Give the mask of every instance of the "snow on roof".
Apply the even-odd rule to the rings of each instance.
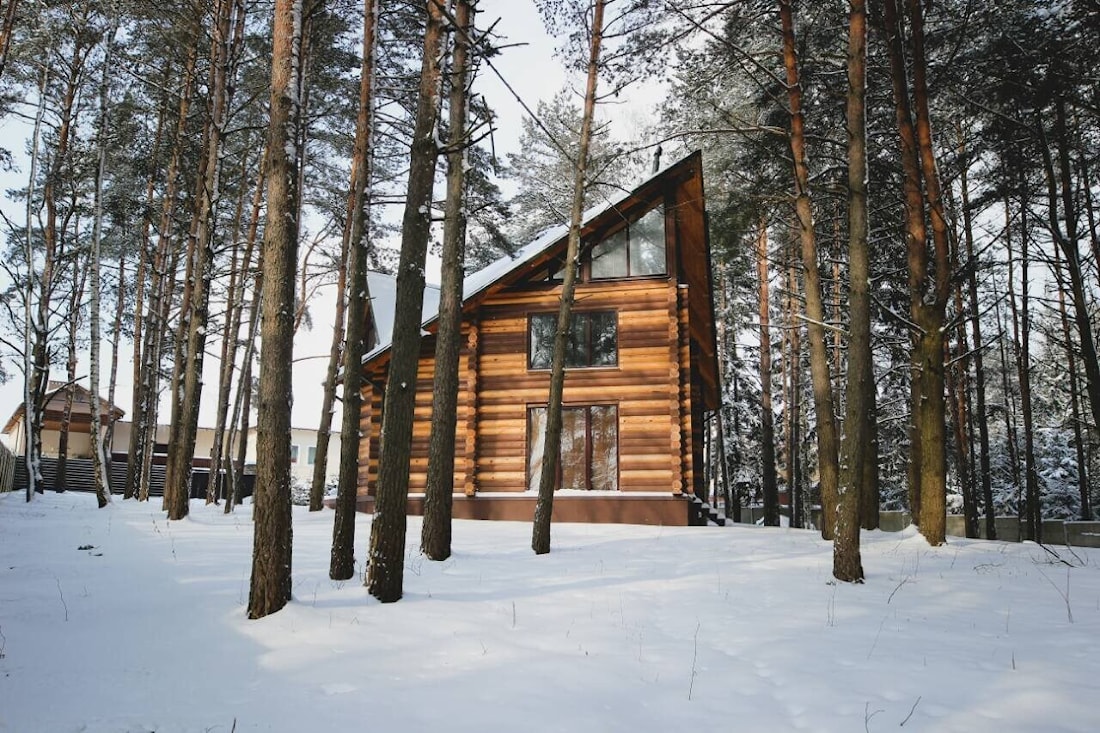
[[[391,344],[396,305],[396,277],[371,270],[368,274],[368,284],[374,321],[378,338],[378,346],[368,354],[368,359]],[[440,292],[438,286],[426,283],[422,307],[422,319],[424,323],[434,320],[438,313]]]
[[[463,283],[463,299],[464,303],[526,264],[568,234],[569,224],[560,224],[544,230],[532,241],[517,251],[514,256],[506,255],[483,268],[465,277]],[[373,279],[368,281],[379,341],[375,348],[365,355],[363,361],[368,361],[388,350],[391,344],[395,306],[396,282],[393,277],[374,273],[369,274],[380,278],[378,291]],[[625,191],[619,196],[587,209],[582,216],[582,226],[608,211],[621,205],[639,188],[684,161],[680,159],[665,165],[630,191]],[[422,328],[427,328],[438,316],[439,286],[429,285],[425,289],[424,301],[422,309]],[[385,293],[385,299],[379,295]]]

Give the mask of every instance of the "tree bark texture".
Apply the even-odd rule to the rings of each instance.
[[[802,467],[802,343],[801,332],[802,326],[796,294],[800,292],[797,274],[797,252],[789,251],[786,258],[787,282],[787,301],[785,309],[787,317],[787,342],[788,350],[785,373],[787,395],[785,403],[788,407],[786,411],[787,456],[786,475],[788,491],[792,498],[792,524],[797,527],[803,526],[808,518]],[[797,249],[793,245],[790,250]]]
[[[207,489],[207,503],[215,503],[224,490],[230,471],[232,440],[227,438],[227,433],[232,434],[233,417],[229,413],[241,328],[245,306],[244,293],[251,273],[266,180],[263,163],[264,152],[261,152],[259,172],[253,191],[249,223],[245,238],[244,253],[239,255],[240,228],[244,213],[244,204],[247,188],[243,186],[239,194],[233,229],[232,261],[229,282],[226,292],[227,312],[221,347],[218,393],[213,441],[210,454],[210,477]],[[247,157],[241,170],[241,181],[247,180]],[[247,387],[242,381],[238,381],[238,391]]]
[[[1085,384],[1093,425],[1100,429],[1100,369],[1090,315],[1090,300],[1086,292],[1078,239],[1077,222],[1078,216],[1065,117],[1065,100],[1058,98],[1055,107],[1055,132],[1058,157],[1058,164],[1056,172],[1047,143],[1042,145],[1048,190],[1048,213],[1051,232],[1064,257],[1069,282],[1082,365],[1085,370]]]
[[[902,25],[897,0],[885,0],[883,10],[902,163],[906,219],[910,304],[910,314],[914,332],[911,359],[912,412],[909,475],[910,511],[929,544],[939,545],[945,542],[946,516],[946,442],[944,382],[944,337],[942,331],[950,288],[949,251],[942,199],[933,151],[925,73],[923,20],[919,3],[906,0],[909,13],[913,77],[911,90],[907,72]],[[930,272],[925,221],[926,203],[934,245],[934,269]]]
[[[963,224],[963,232],[968,263],[967,294],[970,312],[971,335],[974,351],[975,400],[976,418],[979,436],[979,478],[981,487],[986,539],[996,539],[995,509],[993,500],[988,419],[986,404],[986,377],[984,365],[984,351],[977,283],[977,263],[975,253],[972,216],[969,194],[968,176],[969,162],[964,139],[960,131],[960,194]]]
[[[194,71],[197,60],[197,44],[193,44],[179,78],[177,120],[169,163],[165,175],[165,191],[161,206],[156,250],[152,258],[147,311],[143,319],[140,351],[136,352],[135,378],[132,395],[132,427],[128,449],[128,463],[124,498],[136,496],[141,500],[148,500],[153,448],[156,440],[158,409],[156,397],[160,389],[160,363],[168,328],[168,313],[175,287],[175,246],[171,235],[177,207],[181,160],[187,140],[187,124],[194,87]],[[151,177],[146,191],[151,199],[154,184]],[[140,338],[135,329],[135,345]]]
[[[165,501],[169,520],[181,519],[188,514],[190,487],[202,389],[202,373],[209,316],[209,303],[214,261],[215,211],[220,190],[220,170],[227,110],[231,101],[232,87],[228,79],[230,65],[230,39],[233,5],[232,0],[217,0],[212,31],[212,60],[208,81],[210,92],[209,109],[204,131],[191,234],[188,249],[192,258],[188,261],[190,298],[186,298],[188,312],[178,331],[185,351],[175,367],[182,372],[174,377],[173,412],[165,481]]]
[[[421,544],[421,550],[430,560],[442,561],[450,557],[458,385],[463,290],[463,266],[466,230],[465,198],[465,167],[467,163],[467,86],[473,9],[467,0],[457,0],[454,6],[454,46],[450,74],[447,175],[438,330],[436,336],[432,410]]]
[[[102,222],[104,217],[103,202],[103,187],[106,170],[107,131],[109,123],[108,104],[109,75],[112,71],[111,60],[118,18],[116,13],[112,18],[110,27],[104,40],[105,48],[103,65],[98,93],[99,115],[96,144],[97,152],[97,165],[95,179],[93,226],[90,262],[90,359],[89,363],[90,401],[90,422],[89,435],[91,443],[94,483],[98,506],[102,508],[111,502],[111,497],[102,432],[103,418],[101,411],[100,391],[101,255]]]
[[[341,437],[338,486],[330,561],[330,579],[347,580],[354,575],[354,547],[356,503],[358,493],[360,434],[363,377],[362,364],[369,324],[367,278],[368,243],[365,234],[373,149],[373,85],[379,4],[377,0],[368,0],[365,9],[359,103],[349,192],[348,279],[346,342],[343,349],[344,371]]]
[[[435,142],[441,72],[440,55],[443,34],[441,9],[434,0],[428,0],[422,62],[402,230],[402,242],[397,276],[393,333],[385,392],[377,493],[369,549],[367,580],[368,591],[381,602],[395,602],[402,597],[410,450],[419,354],[425,259],[430,229],[432,190],[438,151]]]
[[[566,257],[557,323],[553,345],[544,444],[544,453],[533,523],[532,548],[536,554],[547,554],[551,547],[551,520],[561,448],[562,406],[565,376],[564,361],[574,294],[580,247],[580,232],[584,207],[588,157],[596,98],[605,5],[604,0],[594,0],[585,97],[574,175],[572,199]]]
[[[759,293],[761,409],[761,449],[762,489],[764,504],[764,525],[769,526],[779,526],[779,508],[775,456],[774,418],[771,387],[772,371],[769,294],[768,241],[766,221],[762,219],[758,222],[757,241],[757,269]],[[793,508],[794,493],[789,490],[789,500]]]
[[[864,576],[860,552],[860,519],[861,497],[874,489],[864,485],[869,475],[865,464],[876,461],[871,426],[876,419],[870,328],[870,257],[868,241],[867,180],[865,114],[866,62],[866,3],[862,0],[851,0],[849,20],[847,125],[848,139],[849,318],[850,326],[846,394],[846,414],[842,447],[841,475],[837,496],[836,533],[834,537],[833,577],[846,582],[862,582]]]
[[[257,424],[257,454],[265,459],[258,462],[254,498],[254,546],[248,616],[254,620],[280,610],[291,599],[292,526],[290,484],[290,431],[291,427],[294,291],[297,257],[299,205],[296,141],[300,122],[300,81],[302,0],[276,0],[274,13],[269,135],[267,149],[268,215],[265,230],[260,369]]]
[[[806,301],[807,333],[810,344],[810,364],[817,424],[818,464],[822,511],[822,537],[833,540],[835,531],[839,474],[837,433],[829,358],[824,326],[825,316],[809,187],[809,173],[806,158],[801,86],[796,51],[791,0],[779,0],[783,39],[783,52],[790,117],[789,142],[793,160],[794,188],[794,203],[798,224],[800,246],[804,270],[804,288]]]

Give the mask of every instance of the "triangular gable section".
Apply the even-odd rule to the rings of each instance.
[[[546,265],[552,259],[563,255],[567,245],[568,225],[564,224],[547,229],[513,256],[506,256],[467,276],[463,282],[463,312],[473,310],[489,295],[518,282]],[[619,197],[586,211],[582,218],[581,240],[588,240],[599,232],[609,229],[663,200],[664,191],[678,181],[697,175],[702,155],[698,151],[662,169],[632,190]],[[391,343],[387,340],[380,343],[364,357],[364,363],[373,361],[389,351]],[[428,303],[424,303],[422,329],[433,332],[438,310],[429,312]]]

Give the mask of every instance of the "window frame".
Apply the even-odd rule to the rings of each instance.
[[[619,411],[619,403],[607,402],[600,403],[566,404],[562,406],[564,426],[566,412],[584,412],[584,437],[583,460],[584,488],[570,490],[595,491],[621,491],[621,461]],[[612,414],[612,423],[615,428],[613,447],[614,469],[614,488],[597,488],[593,486],[595,460],[595,448],[593,440],[593,411],[597,409],[609,409]],[[537,491],[539,475],[533,473],[534,462],[532,437],[533,417],[537,411],[546,411],[549,407],[544,403],[528,403],[526,412],[525,466],[526,491]],[[555,491],[561,490],[564,477],[563,462],[559,456],[555,480]],[[538,433],[538,442],[544,441],[545,431],[544,417]],[[543,447],[539,457],[539,471],[545,451]]]
[[[600,239],[590,242],[586,249],[584,260],[584,280],[591,283],[612,281],[625,279],[666,278],[670,275],[669,260],[669,237],[668,230],[669,224],[664,200],[623,224],[623,225],[603,233]],[[653,273],[637,273],[633,264],[631,228],[651,214],[660,211],[661,227],[663,238],[661,245],[664,256],[664,265],[661,272]],[[597,248],[624,234],[622,246],[623,246],[626,263],[625,274],[598,276],[593,275],[593,256]]]
[[[584,356],[583,363],[569,363],[569,357],[572,343],[567,342],[565,369],[615,369],[619,367],[619,324],[618,311],[614,309],[578,310],[571,313],[570,331],[571,336],[579,319],[584,319]],[[558,312],[542,312],[531,312],[527,314],[527,370],[532,371],[548,371],[552,368],[550,363],[536,365],[533,349],[535,341],[535,319],[547,319],[552,326],[549,332],[551,341],[556,330]],[[599,352],[595,347],[597,343],[593,326],[593,316],[609,316],[614,334],[614,346],[609,363],[593,363]]]

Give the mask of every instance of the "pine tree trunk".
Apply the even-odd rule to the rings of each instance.
[[[1077,225],[1078,216],[1065,120],[1065,100],[1058,98],[1055,107],[1055,130],[1059,164],[1056,173],[1047,144],[1041,145],[1048,188],[1048,213],[1051,232],[1064,257],[1069,281],[1079,346],[1086,375],[1085,383],[1093,424],[1100,427],[1100,369],[1090,315],[1090,302],[1086,293],[1079,247]]]
[[[837,431],[829,361],[824,328],[825,314],[809,188],[809,174],[806,158],[800,79],[796,52],[791,0],[780,0],[780,13],[783,30],[783,53],[790,113],[790,145],[793,161],[795,203],[804,273],[804,288],[806,300],[807,332],[810,344],[810,361],[817,429],[818,465],[822,510],[822,537],[831,540],[835,534],[839,475]]]
[[[62,90],[61,102],[57,112],[59,123],[56,132],[56,144],[43,186],[42,199],[46,213],[45,219],[42,223],[41,234],[44,251],[37,319],[35,351],[35,376],[48,373],[48,337],[51,302],[55,297],[55,274],[65,254],[65,225],[58,211],[59,197],[64,189],[63,183],[68,173],[69,153],[79,110],[77,103],[82,86],[84,65],[89,49],[86,44],[89,39],[78,36],[72,51],[72,58]],[[74,259],[74,273],[69,312],[69,351],[65,410],[59,438],[57,475],[55,489],[64,492],[66,485],[69,420],[72,407],[72,384],[75,380],[75,341],[84,270],[78,268]],[[42,382],[36,390],[44,397],[47,385]],[[39,422],[37,441],[41,444],[41,422]],[[44,412],[46,402],[40,402],[40,409]]]
[[[263,257],[261,248],[256,274],[253,284],[253,296],[249,308],[248,333],[244,350],[241,378],[234,405],[233,424],[227,443],[227,450],[236,443],[237,450],[236,460],[229,473],[231,477],[223,511],[227,514],[243,501],[242,492],[244,472],[247,456],[252,389],[253,362],[259,319],[259,307],[261,302]]]
[[[949,343],[945,361],[954,366],[947,373],[947,387],[955,456],[956,474],[960,493],[962,498],[965,536],[971,538],[979,538],[978,500],[975,482],[975,468],[973,456],[974,441],[970,413],[970,363],[971,357],[965,320],[961,317],[965,312],[962,278],[956,278],[952,290],[956,315],[954,328],[955,336],[955,348],[952,353]],[[948,188],[949,209],[951,216],[951,266],[954,272],[962,272],[964,266],[960,261],[960,237],[959,207],[953,196],[953,188]]]
[[[434,0],[428,0],[422,62],[402,229],[402,242],[397,276],[392,345],[385,391],[382,433],[387,438],[382,441],[374,519],[372,523],[366,584],[371,595],[384,603],[398,601],[402,596],[410,449],[416,393],[424,280],[424,268],[431,221],[432,187],[438,153],[435,142],[441,74],[440,55],[443,34],[441,9]]]
[[[474,10],[466,0],[456,0],[454,7],[454,47],[450,72],[448,164],[438,328],[436,337],[431,426],[421,544],[421,550],[429,559],[441,561],[451,556],[451,520],[453,496],[459,359],[461,332],[463,269],[466,229],[465,198],[465,167],[467,163],[467,108],[468,60]]]
[[[848,86],[847,113],[848,150],[849,308],[850,333],[848,351],[846,406],[840,480],[838,488],[836,526],[833,557],[833,576],[844,582],[862,582],[864,577],[860,552],[860,519],[861,497],[873,489],[863,486],[867,477],[866,462],[878,462],[873,450],[870,426],[876,420],[870,329],[871,310],[870,287],[870,262],[868,242],[867,178],[865,114],[866,64],[866,8],[864,0],[850,0],[849,39],[847,62]]]
[[[74,258],[71,282],[73,286],[68,305],[67,341],[66,345],[67,353],[65,385],[65,397],[58,441],[58,456],[55,489],[59,494],[67,490],[69,446],[78,362],[77,351],[77,343],[82,322],[81,315],[81,304],[88,271],[87,262]],[[60,256],[65,257],[64,247]]]
[[[968,262],[967,284],[969,308],[971,312],[971,332],[974,350],[975,395],[976,416],[979,435],[979,467],[985,525],[985,538],[996,539],[995,511],[992,490],[988,420],[986,405],[986,376],[984,366],[984,345],[981,328],[981,310],[978,297],[977,278],[978,263],[975,257],[972,215],[970,205],[968,180],[969,160],[960,126],[960,193],[963,223],[963,231]]]
[[[226,322],[221,345],[219,379],[214,432],[210,456],[210,476],[207,489],[207,504],[216,502],[222,492],[222,485],[229,473],[228,458],[233,446],[226,440],[227,426],[233,424],[228,410],[236,367],[237,349],[245,304],[243,296],[252,261],[262,206],[265,177],[263,170],[263,154],[258,164],[260,169],[253,193],[250,216],[243,254],[239,254],[239,235],[244,213],[244,204],[247,188],[243,186],[239,194],[233,229],[230,277],[226,292]],[[247,157],[241,169],[241,181],[247,180]]]
[[[290,480],[290,425],[292,394],[293,325],[299,208],[297,142],[301,97],[298,71],[301,66],[303,0],[276,0],[274,10],[269,133],[267,148],[267,217],[263,245],[263,289],[259,391],[256,454],[264,459],[258,461],[254,499],[254,543],[248,617],[257,620],[281,609],[291,598],[292,527]]]
[[[202,374],[209,317],[209,304],[214,268],[215,215],[220,189],[220,171],[227,110],[232,99],[232,87],[228,79],[232,56],[229,41],[233,10],[231,0],[216,0],[212,33],[212,60],[208,82],[210,91],[209,113],[205,124],[193,214],[192,233],[188,248],[192,256],[189,262],[191,295],[186,319],[182,319],[179,334],[185,344],[182,360],[182,371],[173,396],[178,400],[174,405],[165,482],[165,500],[169,520],[178,520],[187,515],[202,388]]]
[[[120,344],[122,337],[122,327],[124,320],[126,302],[125,298],[126,258],[125,254],[121,254],[118,263],[118,280],[116,292],[116,306],[112,330],[111,352],[109,372],[107,402],[113,407],[116,402]],[[110,476],[113,457],[114,433],[118,414],[112,410],[107,417],[105,436],[103,442],[106,451],[107,473]],[[119,487],[115,486],[111,490],[117,492]]]
[[[786,412],[787,416],[787,468],[786,475],[788,490],[792,497],[792,525],[798,527],[805,526],[806,520],[812,516],[812,506],[806,506],[802,467],[802,344],[801,333],[802,325],[796,295],[800,290],[797,274],[797,246],[792,246],[787,256],[787,301],[786,305],[788,340],[788,356],[786,360],[787,384]]]
[[[328,457],[331,440],[332,417],[335,410],[337,382],[342,361],[348,292],[347,285],[349,250],[348,233],[349,227],[345,226],[337,275],[335,308],[332,317],[332,339],[330,344],[329,359],[322,388],[322,397],[316,437],[313,472],[310,489],[309,512],[322,511],[325,491],[328,479]],[[349,221],[352,215],[350,211],[346,213]]]
[[[367,345],[369,326],[367,267],[369,244],[366,234],[370,186],[373,169],[374,92],[376,33],[380,4],[377,0],[365,0],[360,90],[349,194],[348,269],[349,284],[346,341],[343,352],[344,376],[339,471],[329,575],[332,580],[348,580],[354,575],[355,514],[358,495],[363,376],[362,361]]]
[[[1062,335],[1066,352],[1070,396],[1071,400],[1071,416],[1073,427],[1079,498],[1079,518],[1083,521],[1091,521],[1092,511],[1088,477],[1088,464],[1085,453],[1085,442],[1079,392],[1079,376],[1077,366],[1077,358],[1073,345],[1069,318],[1067,310],[1060,249],[1056,247],[1054,253],[1054,267],[1057,285],[1058,309]]]
[[[1024,499],[1018,510],[1022,532],[1021,539],[1041,541],[1041,513],[1034,446],[1034,431],[1030,373],[1030,301],[1028,271],[1029,267],[1029,240],[1026,187],[1021,171],[1020,192],[1021,196],[1019,216],[1021,237],[1020,256],[1020,288],[1018,301],[1013,294],[1014,273],[1012,249],[1010,243],[1006,244],[1008,251],[1009,281],[1009,299],[1013,323],[1013,335],[1017,358],[1016,363],[1024,436]]]
[[[584,205],[589,149],[595,107],[605,4],[604,0],[594,0],[585,97],[574,175],[568,239],[559,308],[551,359],[551,369],[544,442],[544,451],[533,523],[532,548],[536,554],[547,554],[551,547],[551,519],[561,447],[562,407],[565,373],[564,362],[579,259],[580,234]]]
[[[922,9],[921,0],[906,0],[911,28],[910,40],[912,49],[913,98],[916,138],[933,241],[935,283],[930,297],[921,297],[921,317],[917,324],[923,329],[917,345],[921,366],[921,395],[916,423],[921,426],[920,519],[921,531],[930,545],[942,545],[946,539],[946,486],[944,364],[944,328],[947,303],[951,292],[950,252],[941,188],[934,155],[928,100]],[[923,288],[931,287],[925,279]]]
[[[187,140],[187,125],[194,86],[194,71],[197,58],[197,42],[190,47],[184,68],[179,77],[177,120],[170,160],[165,175],[165,193],[162,200],[157,247],[152,259],[148,305],[143,321],[144,334],[135,333],[135,345],[141,338],[141,349],[135,356],[135,377],[132,395],[132,426],[129,444],[125,497],[137,496],[143,501],[148,499],[152,457],[157,433],[158,404],[157,397],[160,387],[160,362],[168,327],[167,318],[175,286],[175,259],[171,234],[176,213],[180,163]],[[147,200],[151,203],[154,188],[152,173],[147,186]]]
[[[0,80],[2,80],[4,72],[6,68],[15,22],[16,11],[19,6],[19,0],[9,0],[3,4],[2,19],[0,23]]]
[[[1004,411],[1006,452],[1009,458],[1009,468],[1014,489],[1017,507],[1021,496],[1022,478],[1020,473],[1016,417],[1017,413],[1015,397],[1016,390],[1010,385],[1009,376],[1011,369],[1008,357],[1006,343],[1010,341],[1015,352],[1015,339],[1006,333],[1007,327],[1000,306],[1002,299],[1007,299],[1010,303],[1016,297],[1011,277],[1007,279],[1009,284],[1003,297],[996,287],[996,278],[993,282],[994,308],[999,331],[996,341],[998,345],[1002,394],[1005,398]],[[1004,204],[1006,249],[1011,250],[1011,209],[1006,195]],[[1013,353],[1014,363],[1019,361],[1018,353]]]
[[[774,418],[771,387],[771,350],[768,260],[768,242],[766,220],[760,219],[757,229],[757,270],[759,293],[760,343],[761,421],[761,451],[762,489],[764,504],[764,525],[769,526],[779,526],[779,508],[775,456]],[[794,493],[788,490],[793,513]]]

